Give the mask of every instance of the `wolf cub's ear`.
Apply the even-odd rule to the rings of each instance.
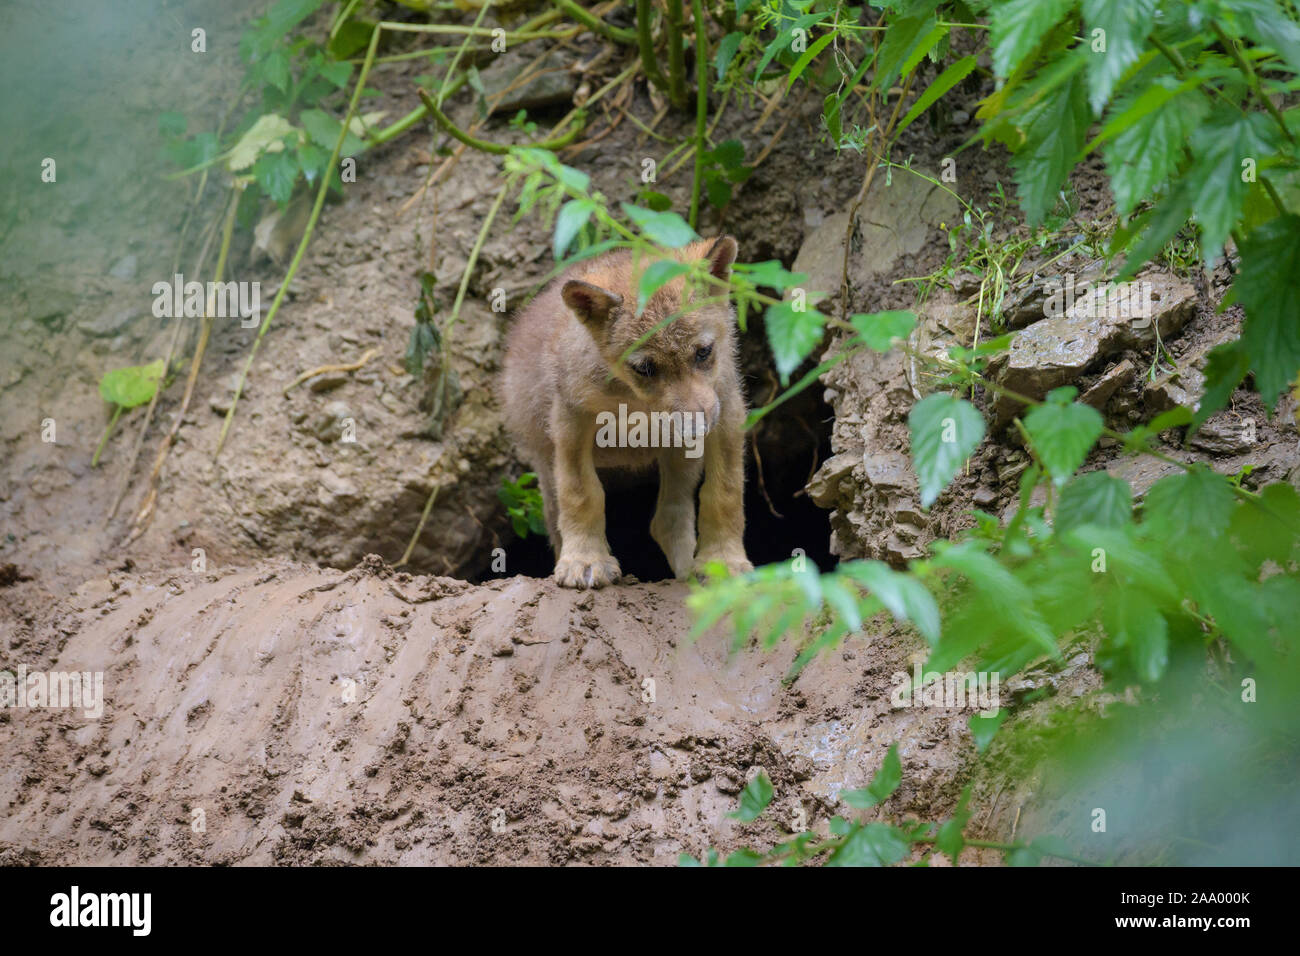
[[[732,266],[738,254],[738,243],[732,236],[724,235],[715,239],[703,258],[709,261],[711,274],[718,279],[727,280],[730,276]]]
[[[604,330],[617,310],[622,306],[623,298],[617,294],[580,280],[568,280],[563,286],[561,291],[562,299],[577,317],[594,332]]]

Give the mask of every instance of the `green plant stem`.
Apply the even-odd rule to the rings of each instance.
[[[636,0],[637,37],[643,71],[649,82],[662,91],[668,92],[668,84],[656,60],[651,25],[653,15],[650,0]]]
[[[508,153],[512,147],[481,140],[459,129],[437,106],[430,95],[422,87],[417,90],[425,108],[445,131],[454,138],[464,144],[480,151],[495,155],[502,155]],[[525,145],[530,147],[557,150],[571,143],[576,137],[583,127],[579,125],[565,135],[549,140]]]
[[[123,406],[119,405],[115,405],[115,410],[103,434],[92,458],[91,467],[97,467],[101,454],[119,418],[123,411]]]
[[[694,168],[689,213],[689,225],[695,230],[698,220],[699,201],[704,173],[704,155],[706,147],[706,134],[708,99],[708,43],[702,0],[692,0],[692,6],[696,37],[696,75],[697,93]]]
[[[682,0],[666,0],[667,9],[666,26],[669,66],[669,97],[674,106],[685,109],[687,101],[684,74],[684,57],[682,45]]]
[[[467,290],[469,279],[475,266],[493,222],[501,206],[514,184],[513,176],[506,183],[499,192],[479,232],[464,269],[451,315],[443,329],[442,362],[436,389],[435,407],[441,407],[444,397],[447,367],[451,359],[449,347],[452,329],[458,318]],[[405,565],[409,560],[426,523],[441,486],[435,483],[427,500],[419,522],[397,566]]]
[[[303,236],[282,282],[255,339],[243,369],[220,433],[214,457],[220,454],[231,425],[236,408],[252,364],[262,341],[304,257],[325,201],[331,178],[335,173],[340,153],[372,64],[383,25],[376,25],[372,32],[366,59],[353,92],[347,113],[341,123],[339,135],[324,174]]]
[[[613,27],[598,18],[572,0],[552,0],[553,3],[569,16],[599,35],[616,43],[628,45],[638,42],[638,37],[636,32],[630,30]]]

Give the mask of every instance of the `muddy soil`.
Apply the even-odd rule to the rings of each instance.
[[[97,721],[70,710],[12,710],[0,714],[7,755],[0,776],[0,864],[675,863],[679,855],[762,843],[771,830],[727,819],[741,788],[760,767],[774,782],[776,814],[790,828],[798,820],[824,834],[840,788],[864,786],[895,740],[909,772],[891,808],[923,818],[941,813],[957,798],[968,748],[967,712],[893,708],[884,692],[923,650],[912,640],[884,630],[810,665],[789,688],[781,683],[793,653],[728,652],[729,640],[715,633],[689,643],[683,584],[633,584],[580,595],[535,579],[515,578],[474,586],[455,579],[398,574],[371,557],[348,574],[280,561],[208,574],[108,574],[61,601],[34,582],[10,586],[4,616],[8,648],[34,670],[78,669],[104,672],[106,705]]]

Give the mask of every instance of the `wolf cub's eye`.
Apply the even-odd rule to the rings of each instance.
[[[695,359],[697,363],[702,365],[708,362],[712,355],[714,346],[710,345],[700,346],[696,348]]]
[[[656,372],[656,366],[653,360],[647,358],[631,364],[631,368],[639,375],[645,378],[652,378]]]

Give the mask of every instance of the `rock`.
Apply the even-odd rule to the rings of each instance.
[[[1162,374],[1146,386],[1142,397],[1149,411],[1162,412],[1177,406],[1183,406],[1196,410],[1203,392],[1205,381],[1203,371],[1209,352],[1235,337],[1237,329],[1225,329],[1213,339],[1183,358],[1176,369]]]
[[[228,413],[233,402],[235,391],[238,387],[239,373],[231,373],[223,382],[219,384],[216,391],[209,399],[209,406],[213,412],[219,415],[224,415]]]
[[[867,482],[875,489],[880,490],[902,489],[915,490],[917,486],[908,458],[904,455],[892,452],[882,452],[872,455],[867,455],[862,459],[865,469]]]
[[[485,99],[490,105],[499,93],[503,98],[490,108],[492,113],[515,114],[518,110],[570,104],[577,87],[577,77],[570,71],[571,61],[556,49],[544,55],[530,78],[514,86],[526,64],[522,57],[514,56],[501,57],[494,65],[480,74]]]
[[[126,280],[132,279],[136,276],[138,267],[138,257],[134,254],[127,254],[120,259],[109,271],[109,275],[115,278]]]
[[[1080,401],[1098,410],[1102,411],[1118,388],[1125,383],[1131,377],[1135,370],[1133,364],[1127,359],[1123,359],[1108,371],[1081,396]]]
[[[313,427],[313,432],[318,439],[327,443],[338,440],[342,435],[344,421],[354,417],[350,407],[342,401],[335,401],[326,405],[322,413],[317,419]]]
[[[1123,349],[1140,347],[1154,342],[1157,328],[1162,339],[1175,335],[1195,313],[1197,294],[1192,284],[1161,273],[1146,273],[1127,286],[1131,290],[1143,290],[1145,299],[1114,296],[1109,285],[1101,286],[1071,302],[1064,293],[1060,304],[1070,306],[1068,310],[1032,324],[1014,338],[1009,352],[999,363],[995,373],[1004,388],[1040,399],[1050,390],[1075,380],[1107,356]],[[997,428],[1005,424],[1020,410],[1020,403],[1004,397],[993,403]],[[1148,303],[1150,315],[1141,315]]]
[[[1000,307],[1005,325],[1009,329],[1019,329],[1052,315],[1055,301],[1053,295],[1058,289],[1062,300],[1068,299],[1073,300],[1075,291],[1087,283],[1089,288],[1103,277],[1104,264],[1100,259],[1085,263],[1076,271],[1046,276],[1034,276],[1026,283],[1005,295]]]
[[[834,508],[839,499],[839,482],[851,473],[853,469],[862,459],[861,452],[845,452],[832,456],[823,463],[807,485],[807,491],[812,501],[821,508]]]
[[[129,331],[132,323],[138,318],[143,316],[143,311],[137,307],[128,307],[111,312],[99,312],[78,324],[78,328],[87,335],[98,338],[111,338]]]
[[[877,176],[857,218],[857,230],[861,240],[858,254],[850,256],[850,278],[887,273],[903,255],[916,254],[933,238],[941,222],[954,220],[958,212],[957,201],[946,191],[914,174],[896,173],[888,185],[886,176]],[[849,216],[846,210],[829,216],[805,238],[793,265],[793,271],[808,273],[807,288],[833,295],[839,293],[844,259],[844,240]]]
[[[1251,418],[1241,421],[1226,420],[1215,417],[1209,420],[1190,438],[1191,446],[1211,454],[1227,456],[1243,454],[1253,449],[1257,443],[1256,424]]]
[[[320,393],[332,390],[341,386],[349,380],[348,372],[333,371],[320,374],[309,381],[309,387],[312,392]]]

